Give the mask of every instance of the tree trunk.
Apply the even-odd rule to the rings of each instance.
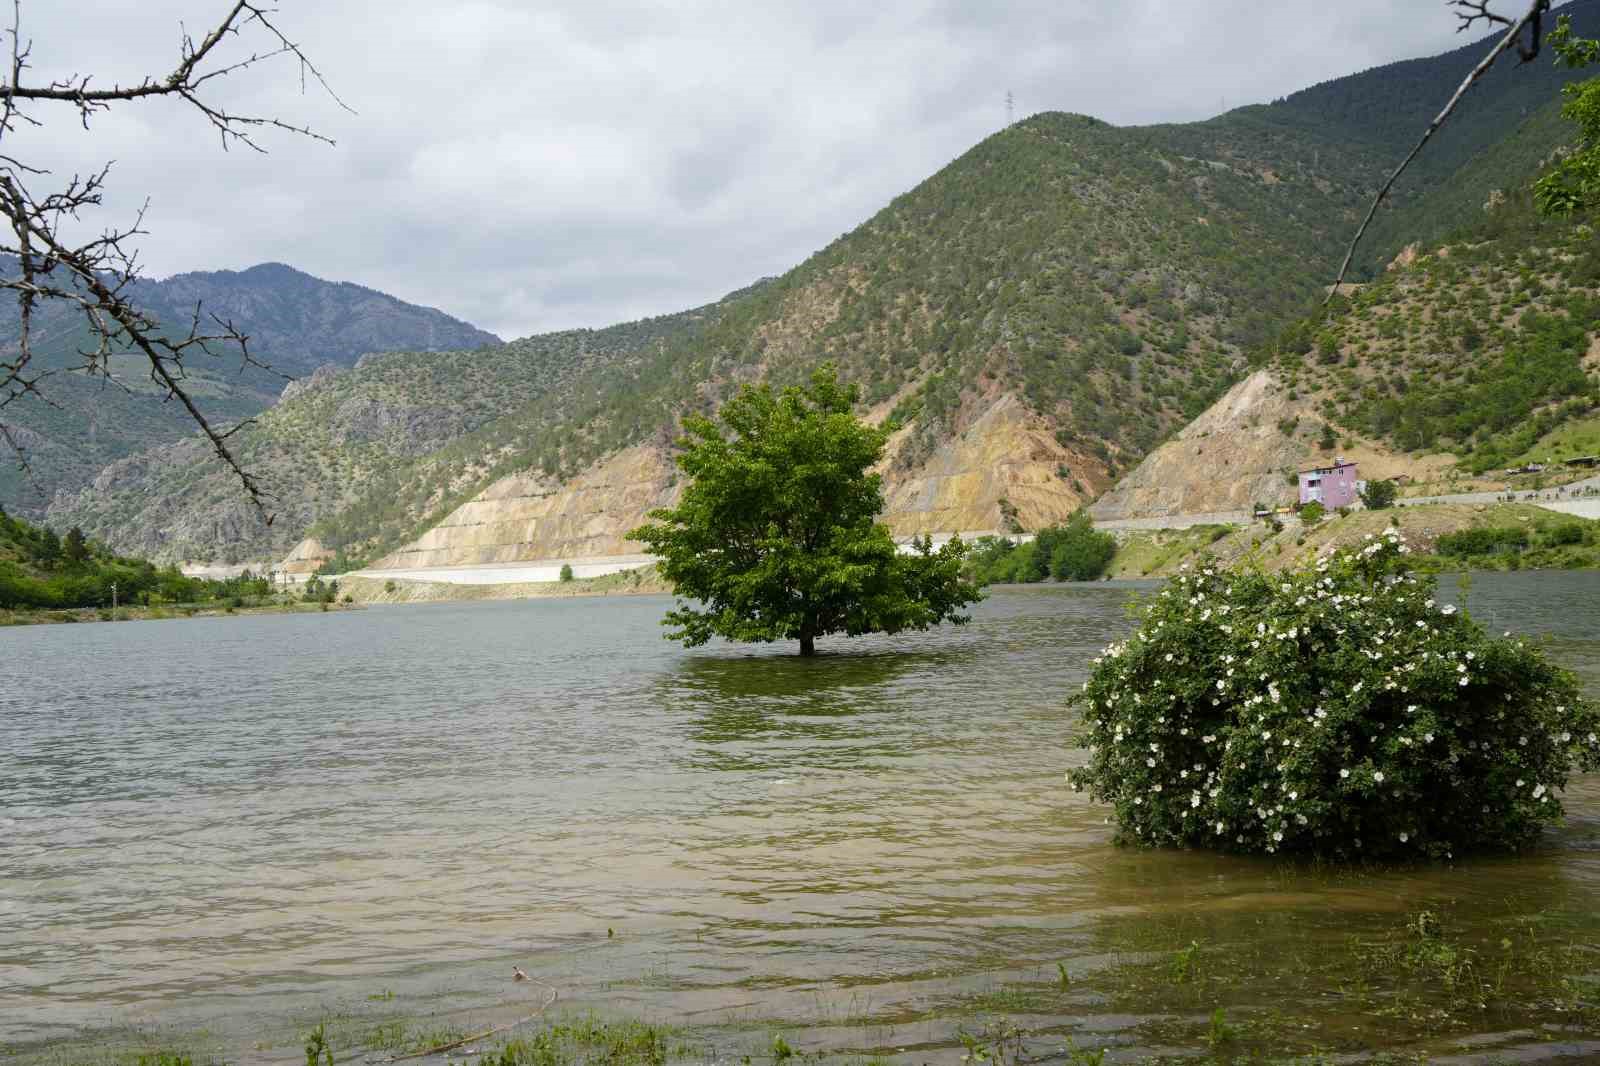
[[[803,630],[800,635],[800,656],[814,656],[816,653],[815,649],[814,634],[808,630]]]

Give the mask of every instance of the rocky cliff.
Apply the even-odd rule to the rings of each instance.
[[[1357,462],[1363,479],[1385,478],[1404,473],[1412,477],[1431,473],[1447,458],[1412,459],[1371,442],[1356,440],[1334,433],[1312,403],[1268,370],[1259,371],[1239,382],[1170,441],[1155,450],[1089,509],[1095,520],[1108,521],[1187,515],[1220,515],[1249,512],[1258,503],[1276,507],[1297,500],[1297,468],[1342,455]],[[1336,441],[1331,449],[1322,447],[1327,439]]]

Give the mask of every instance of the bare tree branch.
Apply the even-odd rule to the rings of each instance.
[[[1457,32],[1465,31],[1481,21],[1509,27],[1508,31],[1470,72],[1409,153],[1380,187],[1350,244],[1338,274],[1324,302],[1325,306],[1340,292],[1357,247],[1383,201],[1401,175],[1453,112],[1466,94],[1506,51],[1515,46],[1523,63],[1537,57],[1541,45],[1543,16],[1549,11],[1552,0],[1531,0],[1530,7],[1518,18],[1513,20],[1489,10],[1488,0],[1449,0],[1459,20]],[[1524,28],[1530,32],[1528,41],[1525,45],[1521,39]]]
[[[342,108],[349,110],[307,55],[271,19],[274,10],[251,0],[233,0],[220,21],[197,42],[184,29],[176,65],[164,76],[146,76],[135,84],[95,87],[89,74],[32,86],[24,82],[32,47],[21,35],[21,0],[13,0],[9,69],[0,85],[0,211],[11,232],[0,229],[0,253],[17,259],[16,277],[0,277],[0,288],[14,293],[20,314],[16,352],[0,355],[0,409],[23,397],[48,402],[39,386],[53,371],[32,369],[39,309],[46,304],[74,309],[88,328],[91,346],[78,350],[83,364],[70,368],[127,387],[112,375],[111,357],[126,350],[142,355],[163,399],[181,404],[220,460],[231,469],[265,522],[267,494],[226,443],[249,419],[223,431],[206,418],[184,385],[184,357],[196,351],[215,357],[214,344],[237,350],[241,368],[272,369],[252,356],[247,337],[231,322],[210,314],[208,330],[201,325],[202,308],[197,304],[186,332],[173,332],[135,305],[130,295],[139,270],[132,240],[142,234],[143,207],[128,228],[112,229],[80,243],[69,243],[61,231],[101,204],[110,164],[87,176],[75,175],[57,190],[36,196],[27,185],[47,172],[9,153],[5,140],[21,127],[42,125],[22,105],[69,105],[86,129],[92,117],[119,103],[166,96],[187,102],[217,133],[224,151],[237,144],[264,153],[256,138],[262,131],[277,130],[333,145],[332,139],[310,128],[269,116],[233,112],[207,95],[218,81],[266,62],[287,57],[297,64],[302,93],[309,77]],[[224,44],[247,33],[264,37],[268,45],[243,58],[223,61]],[[0,439],[27,468],[20,442],[8,427],[0,424]]]

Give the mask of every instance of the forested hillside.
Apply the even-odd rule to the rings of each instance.
[[[1370,105],[1388,97],[1423,110],[1448,96],[1477,54],[1470,48],[1433,60],[1382,68],[1202,123],[1121,129],[1084,115],[1042,113],[997,133],[784,276],[706,308],[686,329],[674,325],[605,347],[609,356],[566,363],[559,381],[510,390],[459,377],[460,358],[419,357],[413,370],[444,375],[399,404],[419,408],[441,387],[462,416],[434,433],[403,432],[407,453],[347,433],[340,412],[387,405],[395,383],[361,371],[340,385],[340,400],[297,397],[241,436],[241,450],[284,500],[284,525],[261,526],[198,449],[130,462],[52,514],[166,556],[255,558],[280,552],[308,529],[352,559],[371,558],[400,546],[502,476],[527,472],[550,490],[632,444],[667,447],[684,412],[712,410],[745,380],[792,381],[826,358],[862,385],[867,404],[896,425],[887,480],[943,477],[954,445],[986,430],[985,416],[1012,397],[1055,444],[1022,456],[990,455],[989,463],[1046,462],[1060,474],[1048,506],[1060,509],[1086,502],[1210,404],[1247,369],[1246,352],[1261,350],[1322,293],[1377,182],[1401,153],[1407,119]],[[1363,254],[1384,263],[1409,239],[1408,217],[1424,231],[1481,215],[1490,189],[1519,188],[1568,132],[1552,111],[1554,77],[1545,71],[1526,84],[1509,75],[1484,84],[1473,107],[1446,130]],[[994,523],[1042,524],[1065,516],[1008,501],[1000,482],[963,514],[987,507]],[[1585,0],[1579,17],[1592,18],[1600,0]],[[544,352],[550,337],[519,343]]]
[[[1397,267],[1327,310],[1288,327],[1268,349],[1272,364],[1289,387],[1304,393],[1344,429],[1414,453],[1449,452],[1471,473],[1600,450],[1600,436],[1569,435],[1568,448],[1544,439],[1559,430],[1595,420],[1600,401],[1600,249],[1593,219],[1540,219],[1523,192],[1485,213],[1483,220],[1427,254],[1408,253]]]
[[[357,284],[321,280],[281,264],[262,264],[246,270],[181,274],[161,281],[139,280],[132,287],[134,301],[176,336],[188,330],[198,306],[203,329],[214,315],[233,322],[249,337],[251,355],[272,369],[243,365],[236,350],[218,344],[213,359],[198,353],[189,358],[187,386],[207,416],[228,425],[274,404],[287,381],[327,364],[350,367],[365,353],[402,349],[437,351],[499,344],[499,338],[433,309],[414,305]],[[41,303],[34,322],[34,370],[52,372],[40,388],[50,404],[30,398],[7,406],[2,420],[25,450],[31,476],[8,454],[0,454],[0,503],[21,513],[41,515],[57,491],[76,491],[106,465],[160,443],[179,440],[195,432],[193,423],[179,405],[163,403],[141,357],[122,355],[111,360],[116,382],[70,372],[95,345],[81,314],[63,304]],[[16,301],[0,301],[0,335],[14,348],[19,327]],[[15,272],[15,260],[0,263],[0,272]]]
[[[51,513],[61,521],[75,521],[122,546],[162,558],[246,559],[282,556],[317,518],[338,515],[375,529],[402,521],[406,532],[436,492],[448,495],[452,482],[428,477],[442,456],[462,455],[458,476],[470,476],[471,462],[493,462],[490,425],[599,368],[655,349],[677,333],[699,329],[709,313],[704,309],[597,330],[574,330],[468,351],[446,353],[396,352],[365,358],[357,368],[341,371],[328,368],[289,387],[287,397],[236,438],[239,457],[249,469],[262,471],[274,524],[266,527],[239,492],[233,475],[207,459],[202,442],[193,438],[135,455],[106,467],[82,493],[61,498]],[[335,534],[328,543],[339,547],[348,542]]]

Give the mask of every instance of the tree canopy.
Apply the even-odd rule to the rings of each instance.
[[[1563,89],[1564,103],[1561,114],[1579,124],[1579,140],[1535,183],[1535,193],[1540,209],[1546,213],[1565,216],[1600,205],[1600,77],[1567,84]],[[1551,40],[1561,65],[1577,70],[1600,61],[1600,40],[1581,38],[1573,36],[1570,16],[1563,15]]]
[[[900,554],[887,527],[875,520],[884,506],[879,475],[868,471],[881,459],[887,431],[861,423],[851,412],[859,390],[840,383],[833,364],[823,364],[803,387],[748,386],[722,407],[720,423],[701,417],[688,417],[678,466],[693,479],[677,507],[651,511],[654,522],[629,533],[660,558],[660,571],[680,596],[693,598],[667,613],[668,637],[697,647],[716,635],[738,641],[799,640],[801,655],[814,655],[816,637],[834,633],[898,632],[969,620],[961,609],[981,596],[960,573],[966,547],[957,537],[936,551],[927,539],[918,540],[911,554]]]

